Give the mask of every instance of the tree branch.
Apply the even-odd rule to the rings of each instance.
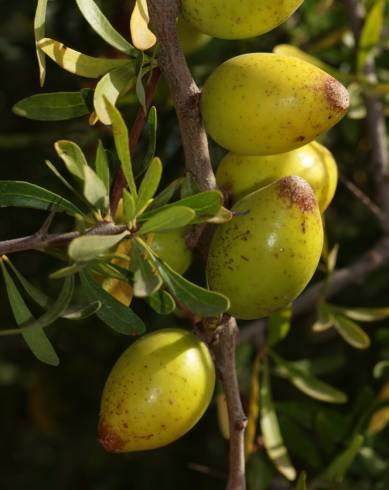
[[[202,191],[216,188],[216,181],[211,164],[206,133],[203,125],[199,107],[200,91],[192,77],[179,42],[176,26],[176,22],[180,9],[180,0],[148,0],[149,11],[152,25],[159,42],[160,50],[158,58],[160,67],[167,81],[174,103],[180,127],[187,169],[194,177]]]
[[[235,319],[229,316],[228,319],[219,327],[220,331],[218,340],[215,344],[211,346],[215,359],[216,365],[225,390],[229,420],[230,444],[229,479],[227,485],[226,490],[246,490],[245,475],[244,434],[247,424],[247,418],[243,410],[240,395],[235,360],[235,354],[237,338],[239,331]]]
[[[127,229],[126,225],[117,225],[111,222],[103,222],[103,223],[88,229],[82,234],[76,231],[59,234],[47,234],[43,232],[42,228],[35,234],[24,237],[4,241],[0,243],[0,255],[8,254],[18,252],[29,250],[43,249],[55,245],[63,245],[82,235],[113,235],[122,233]]]

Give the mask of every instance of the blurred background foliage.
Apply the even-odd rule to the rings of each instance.
[[[176,489],[224,489],[229,447],[219,429],[216,400],[198,425],[186,436],[168,447],[150,452],[124,455],[107,455],[96,442],[96,429],[100,394],[106,377],[113,363],[128,344],[128,339],[114,333],[94,318],[79,323],[60,321],[48,331],[62,360],[59,368],[51,368],[35,360],[20,337],[1,338],[0,346],[0,489],[5,490],[23,490],[30,488],[67,490]],[[323,487],[356,490],[385,490],[389,488],[388,412],[380,412],[373,428],[370,419],[378,399],[388,397],[389,378],[373,376],[374,366],[389,355],[389,320],[368,324],[367,330],[372,342],[370,350],[354,350],[331,331],[313,336],[310,327],[315,318],[314,312],[308,317],[298,318],[288,336],[276,350],[287,360],[309,359],[321,378],[347,393],[349,401],[343,405],[330,405],[309,399],[281,377],[272,376],[273,395],[285,443],[297,470],[307,470],[308,482],[321,473],[347,446],[355,434],[362,433],[366,439],[343,480]],[[30,0],[0,0],[0,113],[1,179],[27,180],[67,195],[44,165],[44,159],[56,160],[52,144],[59,138],[75,140],[92,156],[99,136],[111,145],[109,134],[103,126],[90,127],[86,118],[63,122],[42,123],[20,118],[12,113],[12,106],[21,99],[40,91],[33,35],[34,2]],[[199,84],[221,62],[237,54],[256,51],[271,51],[276,44],[287,43],[297,45],[347,75],[354,69],[354,47],[348,17],[340,0],[305,0],[304,4],[292,18],[272,32],[255,39],[240,41],[213,40],[188,56],[191,69]],[[325,216],[329,245],[340,244],[338,266],[346,266],[373,244],[380,234],[379,224],[369,210],[340,183],[335,200]],[[369,171],[369,147],[358,86],[352,87],[352,108],[349,116],[320,140],[333,151],[343,175],[368,194],[372,194],[372,180]],[[79,13],[74,2],[63,0],[49,0],[47,35],[89,54],[99,56],[118,56],[93,33]],[[183,156],[177,124],[166,86],[162,80],[156,100],[159,115],[158,154],[164,163],[166,182],[183,173]],[[373,273],[362,283],[355,284],[336,296],[335,303],[353,306],[389,306],[388,268]],[[263,442],[259,436],[248,464],[248,477],[250,490],[291,488],[287,482],[276,474],[263,449]],[[0,208],[0,241],[37,231],[46,216],[40,211]],[[32,281],[51,291],[59,286],[46,277],[58,265],[55,260],[37,252],[15,254],[13,263]],[[84,87],[93,87],[93,82],[70,75],[49,61],[45,91],[77,90]],[[116,28],[127,37],[131,2],[119,0],[100,3]],[[247,405],[255,347],[244,343],[237,352],[243,399]],[[176,317],[158,317],[142,304],[136,304],[135,308],[151,329],[186,324]],[[385,31],[377,63],[380,82],[389,82],[389,35]],[[0,284],[0,317],[3,328],[14,325],[4,287]],[[130,126],[137,108],[135,97],[129,96],[122,103],[121,108]],[[55,220],[53,231],[67,230],[71,223],[62,217]],[[223,152],[211,143],[212,160],[216,166]],[[203,280],[195,263],[189,273],[193,279]],[[141,143],[136,151],[141,152],[146,142]]]

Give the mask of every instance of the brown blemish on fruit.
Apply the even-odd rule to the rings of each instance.
[[[103,422],[99,423],[97,438],[99,442],[107,452],[115,453],[117,452],[121,452],[122,448],[124,447],[125,443],[114,431],[111,426]]]
[[[331,109],[338,112],[346,112],[349,106],[349,94],[346,88],[339,82],[331,77],[326,80],[325,85],[325,92],[327,100]]]
[[[289,201],[290,205],[297,205],[302,212],[314,212],[317,208],[317,202],[314,194],[308,183],[300,177],[296,176],[289,176],[279,180],[278,185],[278,190],[279,196]]]

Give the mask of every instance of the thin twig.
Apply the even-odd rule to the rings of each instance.
[[[229,477],[226,490],[246,490],[245,475],[244,433],[247,425],[247,418],[243,410],[240,395],[235,360],[235,354],[237,338],[239,331],[235,319],[230,316],[219,328],[220,331],[218,340],[211,348],[214,355],[217,368],[225,389],[225,393],[229,418],[230,446]]]
[[[27,236],[15,239],[8,240],[0,242],[0,255],[30,250],[44,249],[51,246],[65,245],[82,234],[76,231],[72,232],[52,234],[43,234],[40,228],[37,233]],[[126,225],[116,225],[111,222],[104,222],[89,229],[88,228],[84,234],[89,235],[114,235],[122,233],[127,229]]]
[[[138,110],[137,114],[129,135],[129,145],[132,154],[138,142],[145,124],[147,116],[141,106]],[[114,219],[118,204],[122,195],[123,190],[126,185],[126,180],[122,171],[120,170],[113,185],[111,193],[110,203],[111,217]],[[161,74],[159,68],[155,68],[152,73],[146,88],[146,108],[149,110],[153,101]]]

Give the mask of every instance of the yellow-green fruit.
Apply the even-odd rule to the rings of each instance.
[[[188,55],[200,49],[210,42],[211,38],[207,35],[199,31],[180,16],[177,21],[177,29],[180,42],[182,48],[185,54]]]
[[[184,274],[189,267],[193,259],[193,255],[188,247],[185,239],[185,235],[187,231],[187,228],[181,228],[172,231],[157,233],[154,234],[151,243],[151,247],[155,252],[156,254],[179,274]]]
[[[336,190],[338,173],[335,159],[329,150],[317,142],[312,142],[293,151],[280,154],[264,156],[247,156],[228,153],[221,161],[218,167],[216,175],[218,185],[229,192],[234,203],[246,195],[267,185],[283,177],[294,175],[302,177],[309,183],[315,193],[321,213],[326,210],[332,200]]]
[[[283,22],[302,4],[303,0],[186,0],[182,0],[183,15],[190,22],[200,31],[215,37],[226,39],[239,39],[257,36],[273,29]]]
[[[113,368],[106,382],[102,396],[100,419],[98,433],[98,439],[106,450],[112,452],[124,452],[145,450],[161,447],[174,441],[190,430],[199,420],[209,405],[213,393],[215,381],[215,371],[212,359],[206,345],[190,332],[171,328],[157,331],[144,336],[131,345],[122,355]]]
[[[346,113],[349,102],[348,92],[338,81],[317,67],[296,58],[268,53],[253,53],[239,56],[226,61],[213,72],[204,85],[201,100],[202,113],[207,132],[221,146],[235,153],[247,155],[266,155],[286,152],[302,146],[311,141],[337,123]]]
[[[238,214],[232,221],[219,227],[212,240],[207,265],[207,279],[210,289],[223,293],[230,298],[231,303],[230,314],[241,319],[254,319],[266,316],[279,309],[286,307],[300,294],[313,275],[319,261],[323,245],[323,227],[320,213],[315,196],[309,184],[300,177],[293,176],[283,178],[261,189],[250,194],[238,201],[232,209]]]

